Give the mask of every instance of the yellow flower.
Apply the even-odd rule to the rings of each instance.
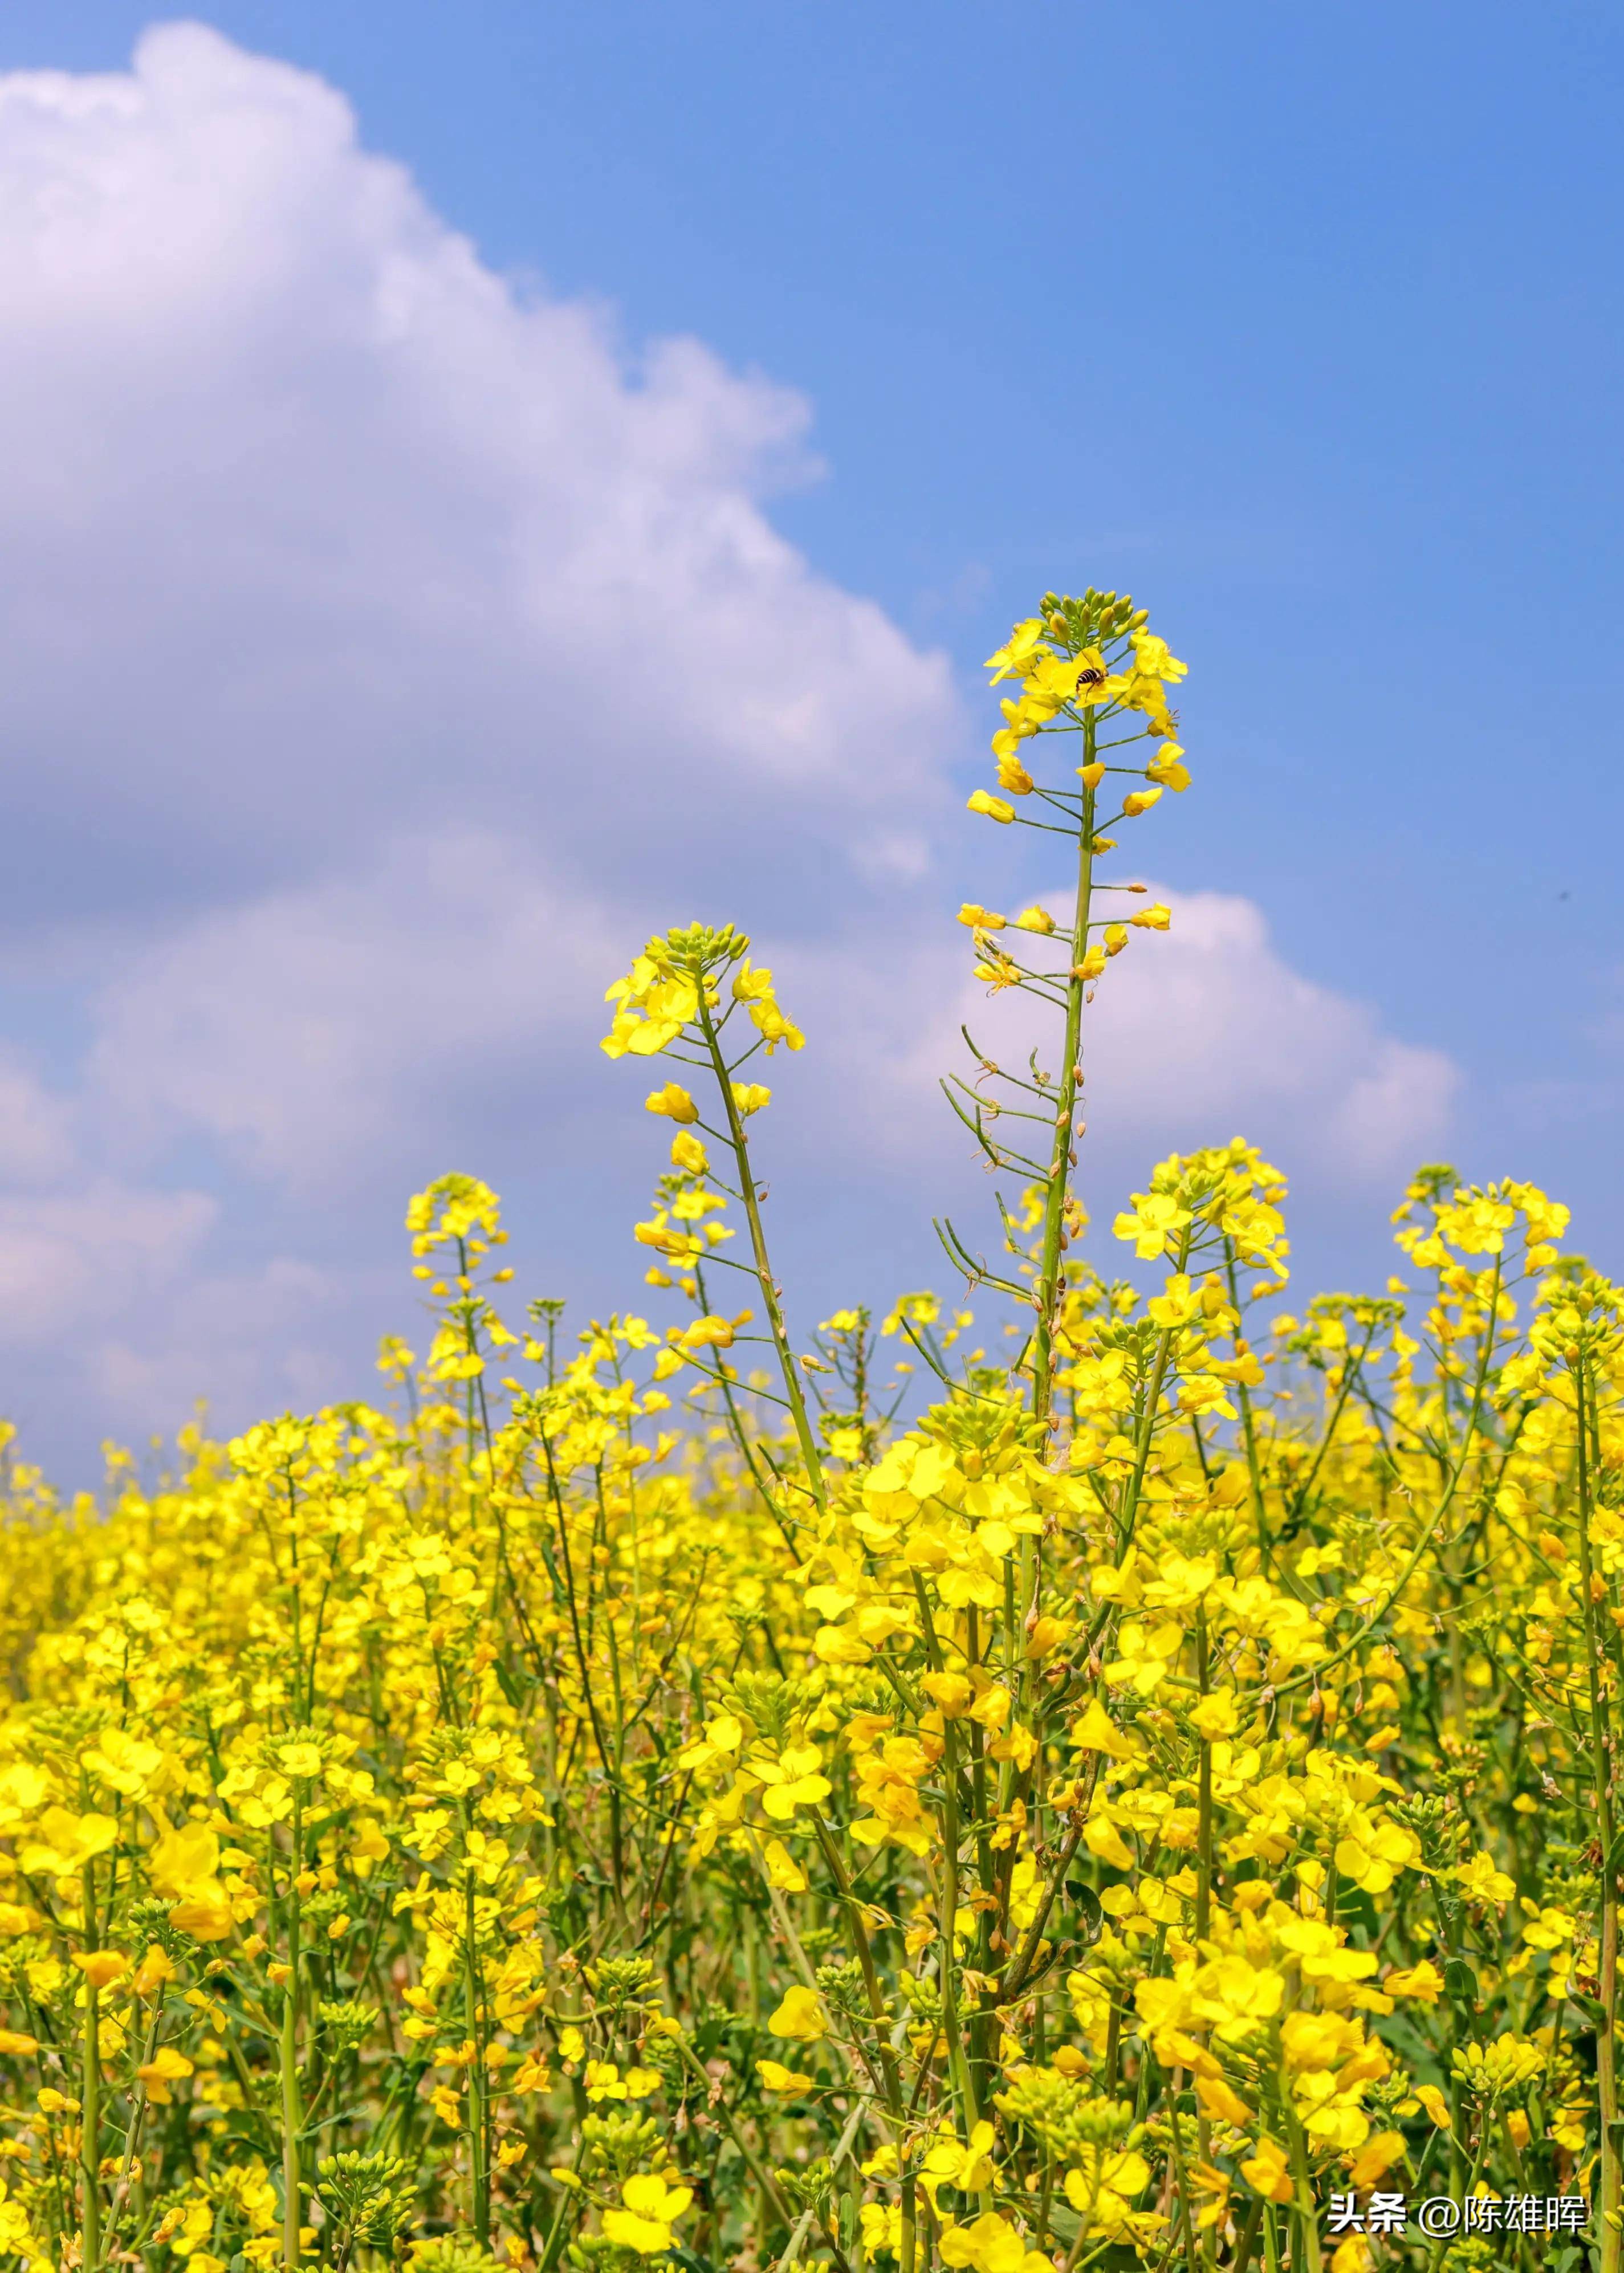
[[[1222,1688],[1202,1697],[1190,1711],[1190,1722],[1202,1737],[1213,1742],[1231,1736],[1238,1726],[1239,1711],[1235,1692]]]
[[[1137,1620],[1124,1623],[1118,1634],[1119,1657],[1105,1664],[1105,1678],[1112,1686],[1131,1685],[1139,1695],[1152,1696],[1171,1669],[1171,1662],[1184,1645],[1183,1628],[1168,1620],[1150,1628]]]
[[[1549,2128],[1548,2135],[1554,2143],[1572,2155],[1583,2151],[1587,2140],[1587,2131],[1583,2109],[1572,2106],[1565,2106],[1558,2110],[1554,2119]]]
[[[220,1851],[217,1835],[205,1824],[188,1822],[164,1833],[154,1845],[148,1859],[148,1871],[155,1893],[174,1899],[169,1916],[170,1924],[201,1941],[220,1941],[231,1932],[234,1922],[229,1898],[219,1878]],[[308,1749],[320,1764],[320,1756],[314,1744],[304,1748],[290,1744],[283,1752]]]
[[[39,1820],[36,1836],[22,1842],[17,1857],[23,1872],[65,1875],[79,1868],[83,1863],[106,1851],[117,1840],[117,1819],[94,1811],[77,1815],[60,1806],[47,1807]]]
[[[761,1804],[764,1812],[774,1821],[790,1823],[801,1807],[814,1805],[829,1796],[833,1787],[821,1772],[821,1756],[816,1745],[786,1745],[776,1759],[763,1751],[753,1752],[748,1761],[750,1771],[763,1784]]]
[[[781,1041],[794,1052],[804,1046],[804,1035],[782,1010],[773,992],[771,971],[752,967],[747,960],[739,966],[733,981],[733,1000],[747,1007],[748,1015],[763,1037],[769,1056]]]
[[[1045,625],[1041,618],[1033,618],[1017,625],[1005,645],[987,659],[985,667],[994,671],[993,685],[1006,678],[1024,675],[1034,656],[1041,649]]]
[[[779,1840],[770,1840],[763,1849],[769,1885],[780,1891],[796,1893],[805,1892],[808,1883],[806,1874]]]
[[[1414,1999],[1430,2007],[1435,2005],[1445,1985],[1442,1975],[1430,1960],[1423,1960],[1414,1967],[1392,1970],[1382,1979],[1381,1989],[1387,1996]]]
[[[123,1953],[113,1949],[74,1953],[71,1962],[83,1974],[89,1984],[99,1990],[109,1987],[122,1977],[129,1969],[129,1958]]]
[[[1238,2127],[1246,2127],[1253,2119],[1254,2112],[1222,2076],[1197,2075],[1196,2090],[1201,2105],[1207,2114]]]
[[[1388,1822],[1380,1823],[1360,1813],[1354,1818],[1349,1832],[1338,1842],[1334,1854],[1337,1870],[1349,1882],[1373,1893],[1383,1893],[1392,1886],[1398,1872],[1419,1861],[1421,1849],[1418,1839],[1409,1828]]]
[[[645,1102],[645,1110],[668,1117],[680,1123],[690,1123],[699,1119],[698,1108],[689,1093],[673,1080],[650,1094]]]
[[[974,1695],[973,1684],[965,1675],[949,1672],[932,1673],[921,1676],[920,1686],[938,1707],[946,1720],[957,1720],[968,1711]]]
[[[1135,1858],[1116,1828],[1107,1818],[1096,1816],[1090,1819],[1085,1828],[1084,1842],[1090,1852],[1116,1868],[1125,1871],[1133,1868]]]
[[[349,1849],[349,1856],[358,1877],[365,1878],[369,1875],[374,1863],[387,1859],[390,1851],[388,1839],[376,1821],[362,1817],[356,1821]]]
[[[617,1005],[610,1031],[599,1046],[612,1058],[627,1054],[654,1055],[668,1046],[699,1012],[698,993],[691,978],[676,971],[668,960],[670,950],[665,941],[650,941],[649,949],[635,961],[629,974],[609,988],[605,999]]]
[[[172,2096],[169,2087],[175,2082],[190,2076],[194,2073],[193,2063],[172,2045],[158,2048],[152,2060],[139,2067],[138,2074],[146,2089],[147,2098],[153,2104],[164,2105],[171,2103]]]
[[[860,2208],[860,2228],[863,2252],[869,2259],[882,2253],[899,2257],[902,2245],[901,2206],[898,2202],[864,2202]]]
[[[1521,1930],[1522,1938],[1533,1948],[1544,1950],[1555,1950],[1574,1938],[1575,1928],[1574,1919],[1560,1909],[1548,1906],[1542,1909],[1525,1902],[1523,1906],[1528,1917]]]
[[[1111,2241],[1147,2241],[1165,2221],[1154,2214],[1134,2214],[1129,2207],[1132,2198],[1141,2193],[1150,2181],[1150,2169],[1144,2157],[1134,2149],[1102,2152],[1096,2149],[1090,2155],[1087,2167],[1068,2169],[1063,2184],[1069,2202],[1086,2223],[1086,2230]]]
[[[1408,2151],[1403,2134],[1393,2130],[1379,2132],[1370,2139],[1350,2166],[1348,2173],[1349,2182],[1354,2189],[1360,2191],[1376,2185],[1392,2165],[1402,2159]]]
[[[663,2254],[673,2247],[673,2228],[693,2202],[692,2189],[683,2185],[672,2186],[664,2175],[640,2172],[626,2179],[620,2187],[623,2208],[605,2210],[602,2224],[605,2238],[640,2254]]]
[[[1277,2203],[1288,2203],[1293,2199],[1294,2189],[1288,2151],[1278,2142],[1266,2135],[1259,2138],[1251,2158],[1241,2161],[1239,2172],[1256,2193]]]
[[[671,2248],[671,2230],[694,2198],[692,2187],[673,2187],[670,2178],[652,2171],[640,2171],[620,2185],[623,2209],[603,2210],[604,2236],[643,2257],[658,2257]]]
[[[936,2208],[937,2190],[944,2184],[962,2192],[982,2193],[992,2186],[994,2173],[993,2151],[996,2135],[992,2125],[984,2121],[975,2125],[967,2145],[951,2134],[938,2138],[929,2148],[920,2167],[921,2179]]]
[[[1014,817],[1013,807],[985,791],[976,790],[967,800],[966,810],[986,816],[1002,824],[1011,823]]]
[[[806,2073],[790,2068],[769,2059],[761,2059],[756,2062],[756,2071],[765,2089],[771,2092],[783,2094],[803,2093],[815,2088],[815,2078]]]
[[[986,2211],[968,2225],[944,2223],[938,2245],[943,2262],[951,2268],[972,2268],[972,2273],[1054,2273],[1049,2260],[1037,2252],[1029,2252],[1024,2240],[1006,2219],[995,2211]]]
[[[989,911],[974,903],[966,903],[960,905],[957,919],[961,925],[984,931],[996,931],[1004,927],[1007,920],[1003,914]]]
[[[1467,1891],[1470,1899],[1477,1902],[1504,1903],[1513,1899],[1516,1891],[1515,1879],[1499,1869],[1486,1853],[1480,1851],[1467,1863],[1459,1866],[1448,1874]]]
[[[1132,1747],[1116,1728],[1096,1696],[1093,1698],[1071,1733],[1070,1742],[1076,1749],[1102,1752],[1116,1759],[1132,1758]]]
[[[787,1988],[778,2007],[770,2017],[767,2025],[771,2034],[785,2039],[814,2042],[828,2034],[828,2023],[819,1998],[812,1989],[798,1984]]]
[[[1169,1194],[1156,1193],[1134,1196],[1133,1212],[1119,1213],[1113,1223],[1114,1236],[1135,1244],[1138,1259],[1151,1260],[1161,1257],[1169,1243],[1191,1220],[1190,1212]]]
[[[1176,742],[1166,740],[1154,761],[1147,766],[1146,772],[1150,779],[1179,792],[1188,788],[1191,778],[1188,770],[1181,761],[1184,753]]]
[[[656,2071],[631,2066],[622,2074],[613,2060],[587,2060],[582,2079],[588,2100],[595,2104],[605,2101],[635,2100],[650,2097],[659,2088],[660,2079]]]
[[[164,1755],[160,1747],[134,1737],[114,1726],[104,1730],[95,1746],[83,1753],[82,1765],[98,1779],[127,1796],[134,1796],[163,1767]]]
[[[198,1895],[173,1905],[168,1914],[169,1924],[201,1942],[218,1941],[229,1936],[234,1922],[229,1901],[222,1893],[213,1895]]]
[[[147,1860],[148,1875],[156,1894],[177,1899],[196,1889],[200,1883],[213,1883],[219,1867],[220,1851],[217,1835],[206,1825],[189,1821],[177,1829],[164,1832],[151,1849]]]
[[[1187,674],[1187,666],[1171,655],[1165,641],[1146,630],[1136,630],[1132,635],[1136,670],[1143,675],[1170,682],[1181,681]]]

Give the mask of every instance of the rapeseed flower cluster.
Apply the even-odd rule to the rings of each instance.
[[[6,1468],[0,1795],[0,2257],[34,2269],[415,2267],[418,2273],[629,2273],[635,2265],[1013,2273],[1439,2265],[1440,2246],[1411,2232],[1323,2232],[1331,2193],[1587,2194],[1605,2273],[1619,2267],[1618,1906],[1624,1577],[1624,1296],[1562,1246],[1568,1212],[1530,1185],[1421,1169],[1395,1218],[1402,1276],[1289,1309],[1285,1180],[1241,1139],[1160,1161],[1110,1219],[1122,1276],[1082,1257],[1086,1011],[1123,951],[1152,952],[1169,911],[1107,867],[1118,829],[1190,785],[1172,699],[1185,670],[1125,596],[1050,595],[990,661],[1008,694],[976,814],[1068,836],[1077,879],[1068,909],[959,910],[980,979],[1053,1011],[1054,1047],[1010,1069],[982,1054],[949,1092],[969,1136],[1012,1189],[996,1264],[943,1226],[963,1287],[838,1311],[798,1343],[772,1267],[757,1147],[772,1121],[760,1061],[805,1039],[738,930],[695,926],[652,939],[611,994],[607,1054],[659,1060],[646,1109],[672,1132],[641,1246],[650,1303],[565,1333],[554,1300],[512,1318],[499,1201],[471,1176],[442,1177],[407,1212],[427,1338],[384,1344],[378,1399],[269,1422],[222,1445],[189,1430],[163,1482],[113,1455],[105,1495],[64,1501],[19,1460]]]

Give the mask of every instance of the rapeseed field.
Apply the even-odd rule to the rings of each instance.
[[[801,1341],[771,1260],[760,1188],[772,1139],[771,1061],[806,1040],[740,931],[697,925],[650,940],[610,994],[607,1055],[636,1061],[660,1155],[635,1307],[580,1330],[511,1287],[496,1196],[455,1174],[410,1200],[406,1227],[432,1332],[385,1344],[372,1400],[266,1422],[226,1444],[186,1433],[175,1481],[149,1489],[116,1459],[103,1498],[65,1501],[13,1455],[4,1504],[0,1819],[0,2257],[41,2272],[363,2269],[884,2273],[1598,2266],[1617,2273],[1621,2208],[1616,2034],[1624,1561],[1624,1324],[1619,1290],[1563,1248],[1568,1211],[1522,1182],[1466,1189],[1447,1166],[1421,1167],[1395,1213],[1395,1276],[1375,1294],[1290,1289],[1283,1177],[1242,1138],[1161,1161],[1080,1258],[1087,1178],[1078,1167],[1090,1001],[1170,922],[1129,866],[1157,801],[1190,787],[1173,701],[1184,668],[1126,596],[1049,595],[991,661],[1004,711],[977,824],[1061,835],[1076,886],[1064,907],[959,911],[977,979],[1048,1013],[1053,1042],[1020,1064],[968,1058],[947,1090],[1003,1200],[989,1230],[944,1225],[944,1292],[840,1311]]]

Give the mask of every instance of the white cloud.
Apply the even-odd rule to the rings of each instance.
[[[1243,896],[1154,888],[1173,913],[1169,933],[1132,933],[1129,949],[1109,964],[1085,1016],[1086,1112],[1094,1160],[1134,1175],[1163,1153],[1246,1136],[1306,1185],[1384,1186],[1446,1140],[1459,1073],[1447,1055],[1387,1034],[1372,1009],[1301,977],[1272,946],[1263,911]],[[1019,1071],[1034,1048],[1041,1065],[1056,1069],[1058,1021],[1021,995],[995,996],[963,975],[970,950],[962,932],[956,945],[918,964],[908,984],[875,986],[874,1017],[856,1020],[860,1057],[881,1034],[862,1079],[892,1103],[875,1121],[903,1144],[913,1142],[907,1099],[920,1098],[943,1072],[970,1069],[959,1029],[966,1026],[979,1046]],[[1058,911],[1069,895],[1060,890],[1034,897]],[[1042,942],[1023,934],[1021,947],[1038,960]],[[906,1039],[911,1019],[922,1039]]]
[[[873,1167],[895,1222],[922,1166],[951,1165],[950,1127],[930,1087],[961,1013],[963,958],[936,851],[962,728],[944,659],[915,649],[876,606],[817,575],[767,518],[771,492],[808,473],[802,401],[683,339],[630,354],[604,312],[497,276],[425,205],[403,169],[363,151],[338,94],[192,24],[147,34],[128,74],[0,78],[0,287],[10,320],[0,377],[0,732],[10,757],[0,847],[0,971],[75,993],[91,1040],[61,1095],[0,1055],[0,1336],[33,1352],[26,1380],[55,1444],[174,1419],[204,1392],[229,1426],[256,1407],[365,1386],[371,1337],[401,1317],[384,1291],[408,1179],[504,1155],[545,1180],[549,1269],[601,1243],[582,1192],[620,1201],[618,1128],[643,1152],[628,1077],[596,1055],[602,991],[652,927],[699,914],[735,917],[771,939],[815,1047],[772,1076],[786,1099],[773,1147],[825,1171],[832,1211]],[[1446,1111],[1451,1069],[1282,965],[1247,903],[1192,895],[1172,941],[1139,944],[1098,1002],[1090,1054],[1101,1117],[1157,1150],[1244,1129],[1368,1165],[1408,1154]]]
[[[0,372],[0,522],[11,569],[0,599],[22,668],[0,696],[9,745],[32,752],[33,858],[7,900],[13,917],[41,915],[41,848],[72,841],[97,868],[103,905],[157,919],[350,863],[357,839],[481,821],[583,863],[601,893],[681,867],[698,882],[715,874],[724,838],[752,834],[763,886],[804,901],[809,873],[916,872],[952,709],[944,664],[914,649],[876,607],[818,578],[764,518],[761,497],[799,466],[806,406],[786,389],[730,373],[697,341],[673,340],[630,359],[602,311],[510,286],[425,206],[401,168],[360,151],[342,99],[309,75],[243,53],[199,25],[149,32],[127,77],[22,73],[0,80],[0,281],[13,337]]]
[[[580,888],[553,881],[524,848],[470,826],[435,838],[395,839],[356,873],[316,880],[203,918],[139,957],[100,997],[101,1029],[89,1074],[105,1109],[152,1145],[197,1130],[224,1144],[249,1169],[303,1192],[397,1169],[404,1137],[415,1159],[425,1143],[455,1149],[500,1069],[523,1065],[527,1089],[569,1044],[578,1069],[591,1066],[605,982],[641,942],[614,932]]]
[[[1163,1148],[1224,1140],[1237,1132],[1291,1159],[1291,1167],[1330,1182],[1349,1175],[1383,1184],[1443,1141],[1459,1076],[1447,1055],[1392,1037],[1369,1006],[1308,980],[1286,964],[1271,943],[1264,912],[1245,898],[1214,892],[1162,893],[1174,913],[1169,934],[1138,936],[1100,985],[1089,1046],[1091,1104]]]
[[[255,1413],[312,1409],[330,1396],[345,1362],[357,1289],[307,1261],[277,1256],[252,1272],[198,1273],[170,1291],[156,1319],[143,1318],[139,1333],[115,1329],[93,1339],[86,1369],[93,1392],[118,1425],[139,1435],[152,1426],[155,1415],[170,1426],[202,1404],[225,1426]],[[375,1375],[369,1376],[363,1349],[349,1372],[350,1394],[380,1394]],[[383,1291],[374,1284],[365,1290],[378,1302]]]
[[[74,1113],[67,1099],[51,1093],[18,1054],[0,1048],[0,1186],[46,1187],[60,1179],[75,1149]]]
[[[820,578],[771,525],[763,500],[808,472],[805,403],[684,339],[629,352],[606,312],[498,277],[426,206],[402,168],[361,150],[344,100],[318,80],[186,23],[149,32],[126,74],[0,78],[0,278],[12,341],[0,370],[0,613],[11,664],[0,691],[0,733],[12,759],[0,847],[0,967],[29,983],[75,986],[93,1037],[75,1094],[53,1099],[0,1060],[0,1188],[52,1183],[51,1207],[6,1200],[4,1282],[45,1302],[51,1332],[97,1333],[124,1308],[124,1339],[79,1343],[59,1385],[64,1410],[95,1366],[94,1394],[170,1393],[176,1334],[135,1315],[161,1283],[170,1327],[199,1287],[229,1287],[195,1339],[204,1375],[250,1395],[239,1355],[277,1329],[257,1272],[275,1268],[327,1312],[397,1226],[403,1159],[470,1157],[516,1099],[560,1149],[604,986],[653,924],[720,908],[815,935],[924,874],[959,722],[944,661],[914,649],[876,605]],[[297,1192],[390,1184],[315,1287],[298,1280]],[[258,1242],[271,1256],[222,1272],[201,1254],[211,1204],[188,1191],[199,1144],[225,1163],[236,1252]],[[560,1037],[581,1051],[568,1083],[556,1062]]]
[[[94,1177],[71,1191],[0,1195],[0,1347],[31,1351],[59,1336],[98,1329],[162,1296],[197,1252],[215,1216],[214,1203],[204,1194],[143,1189]]]

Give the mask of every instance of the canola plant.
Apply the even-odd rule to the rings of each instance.
[[[1132,1283],[1082,1261],[1077,1167],[1089,1002],[1125,948],[1151,954],[1169,912],[1112,866],[1113,836],[1190,783],[1169,697],[1184,671],[1126,596],[1047,597],[991,662],[1009,692],[980,817],[1064,834],[1076,860],[1070,907],[961,911],[980,979],[1047,1007],[1053,1046],[1015,1068],[976,1058],[949,1096],[1009,1194],[994,1262],[943,1230],[983,1318],[925,1294],[838,1313],[799,1348],[770,1259],[759,1165],[770,1057],[804,1041],[740,932],[697,926],[652,939],[611,994],[610,1057],[648,1060],[670,1160],[638,1239],[679,1324],[617,1315],[570,1339],[549,1301],[510,1324],[496,1197],[457,1174],[414,1198],[407,1222],[434,1331],[423,1355],[387,1342],[379,1399],[267,1422],[225,1446],[187,1434],[180,1479],[149,1490],[117,1463],[104,1499],[64,1503],[25,1465],[8,1467],[0,1629],[10,1688],[0,1759],[0,2258],[40,2273],[412,2268],[417,2273],[682,2271],[1333,2272],[1620,2265],[1621,2127],[1616,2069],[1620,1676],[1624,1674],[1624,1328],[1619,1290],[1560,1249],[1568,1212],[1519,1182],[1466,1189],[1446,1167],[1422,1169],[1396,1214],[1400,1272],[1380,1295],[1286,1296],[1282,1178],[1242,1140],[1161,1162],[1110,1228],[1138,1264]]]

